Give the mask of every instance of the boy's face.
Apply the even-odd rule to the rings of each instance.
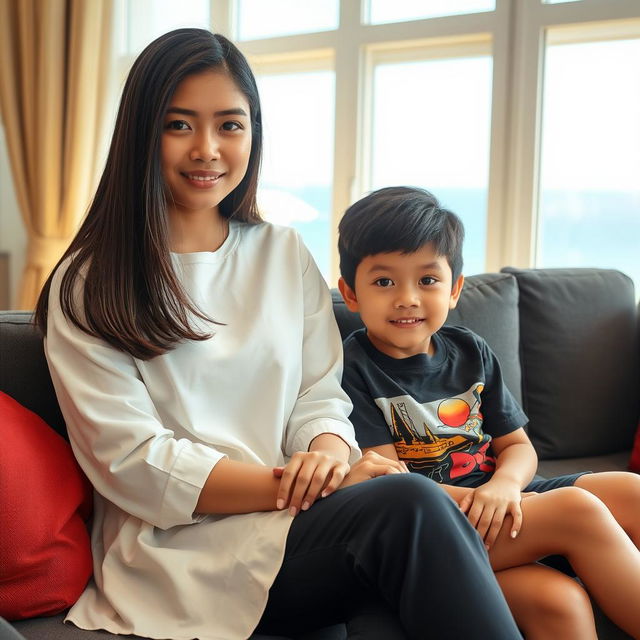
[[[453,284],[451,269],[446,258],[435,253],[430,243],[413,253],[405,254],[398,252],[377,254],[364,258],[357,268],[355,278],[355,290],[351,289],[341,277],[338,285],[348,308],[359,313],[367,329],[367,334],[373,345],[380,351],[394,358],[404,358],[421,353],[432,355],[435,351],[430,337],[442,327],[450,310],[456,306],[463,284],[463,275]]]

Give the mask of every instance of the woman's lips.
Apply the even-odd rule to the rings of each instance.
[[[193,172],[185,172],[181,174],[192,187],[200,189],[208,189],[213,187],[220,179],[225,174],[218,172],[213,172],[195,171]]]

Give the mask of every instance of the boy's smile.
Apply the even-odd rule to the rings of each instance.
[[[421,353],[433,355],[434,348],[430,337],[442,327],[450,310],[456,306],[463,284],[463,276],[459,277],[453,287],[451,269],[446,258],[435,253],[431,245],[427,244],[414,253],[409,254],[398,252],[377,254],[365,257],[357,267],[355,278],[355,290],[351,289],[344,280],[340,280],[339,286],[348,308],[359,313],[366,327],[369,339],[378,350],[394,358],[404,358]]]

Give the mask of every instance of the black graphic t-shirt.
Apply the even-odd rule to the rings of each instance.
[[[444,325],[432,338],[435,349],[434,356],[420,354],[403,359],[395,359],[380,352],[371,344],[364,328],[355,332],[344,341],[345,367],[342,385],[353,401],[354,408],[351,417],[360,447],[371,447],[394,443],[399,459],[406,462],[411,471],[419,472],[441,483],[465,486],[476,486],[486,481],[496,466],[490,447],[492,437],[505,435],[527,424],[527,418],[504,383],[498,361],[484,339],[465,328]]]

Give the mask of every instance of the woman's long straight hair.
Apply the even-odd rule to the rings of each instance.
[[[173,269],[169,246],[166,193],[161,167],[161,136],[166,109],[179,83],[187,76],[213,69],[228,73],[249,102],[252,136],[251,150],[246,174],[238,186],[219,205],[220,215],[253,224],[262,222],[255,202],[262,151],[262,128],[260,103],[255,79],[245,58],[235,45],[222,36],[202,29],[179,29],[163,35],[150,44],[135,61],[125,84],[106,165],[94,198],[79,231],[43,287],[35,311],[36,324],[46,333],[49,294],[53,275],[62,262],[69,261],[61,282],[60,301],[62,312],[79,328],[138,358],[147,359],[166,352],[183,340],[203,340],[211,335],[197,330],[189,321],[189,316],[211,321],[193,303],[183,289]],[[79,289],[83,291],[81,300],[76,296]]]

